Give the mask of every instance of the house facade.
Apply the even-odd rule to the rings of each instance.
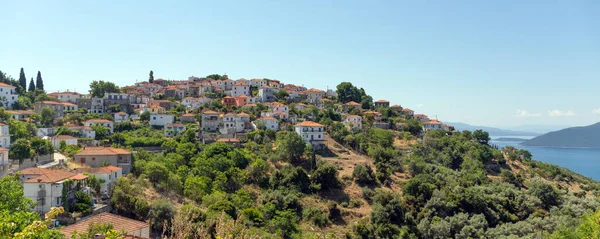
[[[114,131],[114,124],[112,121],[103,119],[93,119],[85,121],[84,126],[90,127],[91,128],[93,126],[103,126],[109,128],[109,132],[112,134]]]
[[[212,132],[214,132],[218,130],[219,126],[219,113],[214,111],[207,110],[202,113],[202,117],[201,126],[203,131]]]
[[[301,136],[307,144],[311,144],[314,148],[320,148],[324,143],[325,138],[324,137],[324,126],[318,123],[310,121],[305,121],[295,125],[295,132]]]
[[[154,114],[150,116],[150,125],[155,126],[163,126],[174,122],[175,118],[173,115],[167,114]]]
[[[3,124],[5,123],[0,123],[0,147],[5,148],[10,148],[11,144],[10,136],[9,125]]]
[[[122,177],[123,171],[122,173],[122,168],[110,165],[111,166],[107,166],[96,168],[79,168],[75,169],[76,172],[82,174],[86,173],[94,175],[98,178],[104,180],[100,187],[101,194],[106,194],[106,196],[110,197],[113,188],[116,183],[118,178]]]
[[[347,115],[343,122],[348,128],[353,129],[358,129],[362,128],[362,117],[361,117],[357,115]]]
[[[122,171],[125,175],[131,171],[131,159],[132,153],[124,149],[109,147],[85,147],[82,151],[78,153],[73,156],[73,161],[93,167],[99,167],[107,162],[110,165],[122,168]]]
[[[13,108],[13,104],[17,102],[18,100],[18,95],[16,91],[15,92],[15,87],[11,85],[3,83],[0,83],[0,106],[5,108],[6,109],[11,109]]]
[[[48,212],[53,207],[63,206],[63,187],[66,187],[65,181],[71,180],[75,183],[69,184],[72,186],[66,190],[69,192],[68,199],[73,197],[75,186],[78,184],[85,186],[85,179],[88,179],[85,175],[70,171],[46,169],[42,168],[28,168],[20,171],[20,179],[22,183],[24,196],[37,203],[33,210],[41,214]]]

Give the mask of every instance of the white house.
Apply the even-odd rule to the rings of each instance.
[[[10,148],[11,143],[10,138],[9,126],[3,123],[0,123],[0,147],[6,148]]]
[[[129,115],[127,113],[123,112],[118,112],[113,114],[114,122],[117,123],[125,122],[129,122]]]
[[[219,124],[219,113],[214,111],[207,110],[202,113],[202,117],[201,126],[203,131],[213,132],[218,130]]]
[[[64,92],[59,92],[49,93],[48,96],[50,96],[54,97],[59,101],[64,102],[68,102],[76,104],[77,103],[77,99],[81,98],[82,94],[75,92],[66,91]]]
[[[316,148],[320,148],[320,146],[324,144],[324,126],[318,123],[310,121],[305,121],[295,125],[295,131],[304,139],[306,143],[310,144]]]
[[[279,126],[278,121],[276,118],[272,117],[262,117],[258,119],[255,121],[261,122],[265,125],[266,129],[269,129],[277,131],[279,130]]]
[[[11,162],[8,157],[9,155],[9,149],[5,148],[0,148],[0,178],[1,178],[7,175],[11,165]]]
[[[163,126],[174,122],[174,115],[164,114],[154,114],[150,116],[150,125],[155,126]]]
[[[78,139],[70,135],[59,135],[57,136],[48,138],[48,139],[53,145],[55,149],[59,149],[60,143],[60,141],[65,141],[66,145],[77,145],[78,141]]]
[[[362,117],[357,115],[347,115],[343,122],[345,125],[351,129],[356,129],[356,128],[360,129],[362,126]]]
[[[235,115],[235,121],[236,127],[235,125],[236,131],[237,133],[244,132],[246,132],[252,130],[250,120],[250,115],[249,115],[245,113],[240,113]]]
[[[11,114],[11,118],[15,120],[19,120],[30,117],[30,116],[34,114],[34,112],[30,110],[6,110],[7,113]]]
[[[430,121],[429,117],[427,115],[423,114],[414,114],[413,117],[419,121],[423,123],[428,122]]]
[[[102,126],[106,127],[110,129],[110,130],[111,135],[114,131],[114,124],[112,121],[104,119],[93,119],[85,121],[84,126],[90,127],[95,126]]]
[[[118,178],[122,177],[122,168],[115,166],[109,165],[109,166],[94,168],[78,168],[74,170],[80,174],[86,173],[94,175],[100,179],[104,179],[105,182],[101,184],[101,193],[109,196],[111,195],[113,186],[116,184]]]
[[[325,93],[324,91],[312,88],[306,91],[307,96],[307,100],[309,103],[316,104],[320,104],[322,100],[322,99],[325,95]]]
[[[251,79],[250,82],[251,86],[259,88],[264,86],[268,85],[268,82],[266,80],[262,79],[253,78],[255,79]]]
[[[170,137],[179,135],[181,133],[185,132],[187,128],[186,127],[186,126],[180,123],[171,123],[164,125],[164,134],[166,137]]]
[[[95,132],[91,127],[81,126],[72,126],[68,128],[71,130],[75,130],[79,131],[79,133],[80,137],[84,138],[88,138],[95,139]]]
[[[250,96],[250,89],[249,85],[242,83],[237,83],[232,86],[231,96],[234,97],[242,95]]]
[[[236,131],[236,123],[235,121],[236,115],[232,113],[227,113],[222,116],[222,123],[219,130],[221,133],[222,134],[234,134]]]
[[[20,171],[20,175],[23,186],[24,196],[37,203],[33,210],[39,213],[43,214],[49,211],[53,207],[62,206],[63,190],[64,182],[70,179],[74,182],[68,190],[72,192],[78,181],[84,183],[87,176],[75,172],[40,168],[28,168]]]
[[[442,123],[436,120],[433,120],[426,122],[423,123],[422,122],[424,131],[435,130],[442,130]]]
[[[18,101],[18,95],[15,90],[16,87],[4,83],[0,83],[0,106],[5,108],[6,109],[12,109],[13,104]]]
[[[261,102],[269,102],[274,100],[274,93],[273,89],[267,86],[262,86],[264,87],[259,88],[258,93],[258,100]]]

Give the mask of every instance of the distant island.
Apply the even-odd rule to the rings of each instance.
[[[509,137],[502,137],[494,139],[496,141],[506,141],[521,142],[529,140],[527,139],[521,138]]]
[[[530,140],[523,142],[522,145],[529,146],[537,146],[560,147],[569,147],[592,148],[600,148],[600,122],[595,124],[587,126],[566,128],[566,129],[548,133],[534,138]]]
[[[448,124],[450,124],[454,126],[457,130],[461,131],[466,130],[473,131],[479,129],[480,129],[489,133],[489,135],[494,136],[500,137],[505,136],[536,136],[541,135],[540,133],[520,131],[510,130],[492,127],[484,126],[476,126],[464,123],[458,122],[448,122]]]

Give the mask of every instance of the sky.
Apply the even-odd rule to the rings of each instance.
[[[41,71],[47,92],[71,90],[86,92],[92,80],[107,80],[123,86],[146,80],[151,69],[156,78],[175,79],[225,73],[232,79],[270,78],[289,83],[324,89],[333,88],[341,82],[347,81],[365,89],[375,100],[384,99],[440,120],[506,128],[521,125],[587,125],[600,121],[600,1],[554,0],[509,1],[447,0],[411,1],[407,0],[363,1],[347,0],[219,1],[15,1],[0,0],[3,9],[0,15],[0,70],[18,78],[22,66],[28,79]]]

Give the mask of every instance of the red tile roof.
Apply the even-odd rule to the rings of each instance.
[[[294,126],[296,127],[322,127],[324,126],[320,124],[312,121],[306,121],[299,123]]]
[[[439,121],[435,120],[431,120],[427,122],[422,123],[425,125],[441,125],[441,123]]]
[[[134,232],[145,228],[149,228],[149,224],[144,222],[131,219],[120,216],[106,212],[104,212],[97,215],[89,217],[89,218],[74,224],[61,228],[60,231],[62,234],[68,237],[75,231],[80,232],[86,232],[90,224],[111,223],[114,229],[118,231],[123,231],[128,234],[130,234]]]
[[[39,176],[24,181],[24,183],[45,183],[58,182],[67,179],[79,180],[87,178],[87,176],[79,174],[75,172],[71,172],[62,170],[56,170],[40,168],[28,168],[20,171],[20,175],[37,175]]]
[[[385,100],[379,100],[374,102],[381,103],[389,103],[389,101]]]
[[[74,155],[77,156],[82,156],[107,155],[130,154],[132,153],[124,149],[109,147],[86,147],[84,150]]]
[[[3,83],[0,82],[0,87],[4,87],[17,88],[15,87],[14,86]]]

